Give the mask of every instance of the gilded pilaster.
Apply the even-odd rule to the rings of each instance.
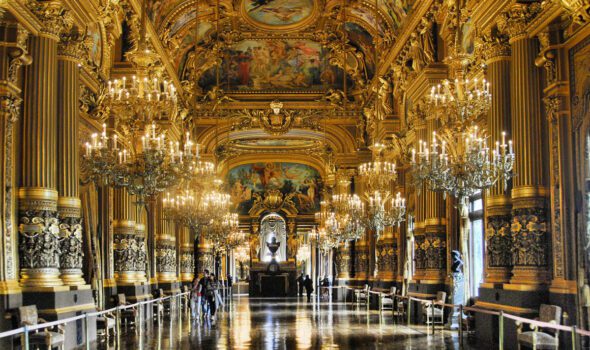
[[[14,172],[14,144],[15,134],[14,126],[20,116],[21,105],[22,101],[18,78],[19,67],[30,62],[26,42],[29,33],[17,24],[3,23],[0,27],[0,160],[0,218],[0,229],[3,233],[0,243],[0,294],[8,294],[19,290],[17,279],[17,264],[15,228],[15,203],[13,190],[16,186]]]
[[[199,253],[197,265],[199,269],[198,274],[202,273],[206,269],[210,271],[210,272],[214,272],[214,253],[212,248],[208,242],[203,238],[201,238],[199,244]]]
[[[337,271],[337,279],[346,279],[350,278],[351,266],[351,262],[350,247],[344,243],[340,243],[335,257],[335,262]]]
[[[512,222],[511,226],[513,274],[511,284],[533,286],[548,283],[550,258],[549,253],[549,227],[547,207],[547,182],[543,161],[545,154],[542,140],[545,139],[542,116],[541,90],[539,72],[535,65],[535,61],[539,48],[537,40],[527,36],[526,25],[537,13],[538,7],[533,5],[515,4],[499,21],[499,28],[508,33],[512,52],[511,81],[511,99],[512,131],[514,135],[515,169],[517,176],[513,179],[512,200]]]
[[[426,189],[423,184],[420,189],[418,187],[414,193],[415,199],[415,215],[414,238],[414,262],[415,272],[412,279],[418,281],[426,277],[426,253],[427,247],[425,234],[426,220],[426,209],[427,205],[426,196]],[[428,138],[425,120],[420,120],[415,124],[416,132],[416,140],[415,149],[418,149],[418,141],[423,141]]]
[[[79,195],[79,142],[78,138],[79,120],[79,65],[85,52],[84,35],[75,29],[67,33],[61,35],[61,40],[58,45],[58,83],[60,88],[58,92],[58,142],[57,146],[58,158],[57,186],[59,195],[58,204],[58,211],[60,222],[60,264],[61,278],[66,285],[81,285],[85,284],[82,274],[82,262],[83,258],[81,206]]]
[[[60,33],[71,26],[71,19],[59,1],[35,2],[26,3],[39,19],[43,26],[38,36],[30,38],[29,45],[33,63],[25,69],[25,78],[24,109],[22,125],[22,174],[19,192],[20,240],[19,244],[20,250],[21,282],[24,287],[50,287],[63,285],[59,275],[61,249],[57,208],[58,195],[57,188],[57,97],[58,86],[57,73],[57,47]]]
[[[511,220],[511,208],[510,187],[505,187],[503,180],[498,182],[488,192],[485,197],[486,224],[485,229],[486,251],[486,259],[484,267],[484,284],[508,283],[510,278],[512,237],[510,232]],[[487,67],[487,77],[490,83],[491,106],[487,119],[487,129],[491,140],[502,140],[502,132],[506,132],[508,138],[511,138],[511,110],[510,87],[511,61],[511,52],[507,37],[495,31],[489,36],[484,37],[483,54]]]

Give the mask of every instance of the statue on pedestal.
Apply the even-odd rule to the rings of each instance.
[[[464,264],[460,252],[454,249],[451,253],[451,273],[450,277],[452,282],[451,287],[450,303],[455,304],[463,304],[464,302],[465,291],[464,278],[462,268]],[[446,325],[447,329],[458,329],[461,325],[460,317],[458,309],[454,309],[449,315],[448,321]]]

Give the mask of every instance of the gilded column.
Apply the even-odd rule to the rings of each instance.
[[[510,278],[512,241],[511,232],[511,211],[512,207],[510,195],[510,187],[506,188],[503,181],[498,181],[498,183],[490,189],[485,197],[485,216],[486,224],[485,229],[486,251],[484,282],[482,286],[491,288],[496,284],[508,283]],[[512,138],[511,127],[511,105],[510,92],[511,52],[507,37],[494,31],[491,35],[484,38],[483,49],[484,58],[487,65],[487,77],[490,83],[490,90],[492,98],[491,105],[487,120],[487,129],[491,140],[501,140],[503,132],[506,132],[508,138]]]
[[[418,187],[414,193],[415,211],[414,240],[414,274],[412,280],[418,282],[426,277],[426,253],[427,245],[425,233],[426,221],[426,208],[427,204],[426,199],[426,190],[423,184],[420,189]],[[426,124],[424,120],[416,120],[416,138],[415,149],[418,149],[418,142],[426,140],[428,136],[427,135]]]
[[[155,267],[153,265],[148,267],[148,259],[146,233],[147,232],[146,227],[147,216],[144,209],[141,205],[135,204],[136,211],[135,222],[135,238],[138,249],[137,250],[137,257],[134,268],[135,272],[135,277],[137,282],[148,282],[148,272]],[[136,196],[131,196],[133,202],[135,197]]]
[[[525,25],[536,15],[536,7],[516,3],[500,20],[499,26],[509,34],[512,52],[511,81],[511,98],[512,132],[514,136],[515,170],[517,176],[513,179],[512,200],[512,255],[513,275],[511,281],[515,289],[530,289],[541,284],[548,284],[549,272],[549,226],[547,208],[547,181],[543,161],[546,154],[543,142],[546,137],[542,114],[541,89],[538,69],[535,65],[535,59],[539,51],[537,38],[528,38]]]
[[[0,229],[3,233],[0,239],[0,294],[11,294],[19,291],[17,276],[15,224],[16,210],[13,190],[16,186],[14,172],[14,155],[15,151],[14,132],[14,126],[20,116],[20,110],[22,101],[18,78],[19,68],[24,64],[30,64],[27,45],[28,32],[18,24],[3,23],[0,27],[0,36],[1,40],[0,51],[0,212]]]
[[[37,36],[29,40],[32,64],[25,69],[25,87],[21,150],[22,163],[21,180],[19,191],[20,245],[21,284],[25,287],[50,287],[63,285],[60,277],[60,247],[59,222],[57,210],[58,193],[57,188],[57,95],[58,88],[57,71],[57,48],[60,32],[71,26],[71,21],[59,2],[54,1],[28,2],[29,6],[42,23],[43,27]]]
[[[346,279],[350,278],[351,266],[351,262],[350,249],[349,245],[344,243],[340,243],[337,249],[337,252],[335,257],[335,261],[337,272],[336,270],[337,275],[337,279]]]
[[[162,201],[157,201],[155,217],[157,221],[156,230],[156,277],[158,282],[163,283],[176,282],[176,261],[177,257],[176,252],[176,238],[174,230],[174,225],[171,221],[163,219],[161,215],[162,211]]]
[[[370,230],[366,230],[364,235],[359,239],[355,241],[354,250],[354,280],[365,281],[369,278],[368,277],[373,275],[373,271],[371,270],[371,263],[373,259],[375,251],[371,247],[371,240],[374,232]],[[365,184],[360,179],[360,177],[356,176],[354,181],[356,194],[362,198],[364,197],[365,190]]]
[[[136,281],[135,267],[139,248],[135,237],[136,233],[136,224],[130,213],[135,211],[130,202],[129,196],[126,190],[122,188],[115,188],[113,191],[113,231],[114,237],[113,241],[114,259],[115,279],[119,285],[132,284]]]
[[[60,269],[62,282],[67,285],[81,285],[85,284],[82,274],[83,253],[82,238],[81,202],[79,195],[79,142],[78,138],[79,120],[79,65],[86,51],[86,47],[84,42],[85,36],[75,28],[70,31],[61,35],[61,40],[58,45],[58,104],[58,140],[57,148],[58,162],[57,182],[58,196],[58,212],[60,223]]]
[[[446,205],[442,193],[437,193],[432,191],[426,190],[424,196],[426,200],[425,222],[424,228],[425,234],[424,247],[426,275],[422,283],[433,284],[443,284],[446,278],[447,254],[446,217]],[[432,119],[427,121],[427,135],[431,135],[436,129],[436,121]]]
[[[180,255],[180,278],[182,282],[191,282],[194,277],[195,264],[194,255],[194,237],[192,237],[191,231],[186,227],[176,227],[180,232]]]
[[[199,243],[198,249],[199,251],[198,262],[198,266],[200,270],[198,273],[203,273],[206,268],[209,272],[214,273],[214,253],[212,248],[208,241],[201,237]]]

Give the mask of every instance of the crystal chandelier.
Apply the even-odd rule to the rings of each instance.
[[[200,233],[202,227],[210,223],[212,219],[210,209],[210,204],[211,197],[208,192],[201,191],[197,189],[185,189],[172,196],[168,193],[163,199],[163,211],[166,219],[175,221],[182,225],[187,227],[195,232]]]
[[[491,187],[500,179],[506,183],[513,175],[513,167],[515,157],[511,140],[506,143],[506,134],[502,133],[502,141],[496,141],[494,149],[488,148],[488,138],[481,132],[477,126],[472,126],[463,132],[447,131],[442,136],[434,132],[431,144],[419,140],[419,151],[412,150],[411,166],[418,185],[424,182],[431,191],[440,192],[451,195],[463,201],[475,194]]]
[[[393,181],[397,180],[396,164],[381,160],[382,152],[385,148],[385,145],[377,143],[370,147],[375,155],[375,160],[371,162],[361,164],[359,167],[359,176],[370,190],[376,190],[387,189]]]
[[[491,94],[489,90],[489,83],[485,79],[481,80],[475,79],[471,80],[467,79],[455,79],[452,83],[448,80],[443,80],[442,83],[432,87],[430,96],[430,100],[427,108],[431,114],[439,116],[443,121],[449,118],[451,123],[459,123],[462,121],[471,121],[480,116],[488,112],[491,104]]]
[[[305,243],[300,245],[296,254],[296,257],[297,261],[304,261],[309,259],[311,255],[310,251],[310,247],[308,243]]]
[[[339,244],[339,240],[336,235],[331,234],[323,227],[318,228],[314,227],[311,232],[311,237],[313,242],[317,245],[320,250],[324,252],[330,252],[333,248],[337,248]]]
[[[223,243],[223,245],[226,251],[230,251],[235,249],[243,245],[246,240],[246,233],[242,230],[241,230],[237,228],[230,231],[229,232]]]
[[[234,256],[234,259],[239,262],[245,262],[249,260],[249,256],[250,250],[249,243],[246,241],[240,245],[236,248],[235,248],[233,252]]]
[[[367,195],[367,205],[362,217],[362,224],[368,229],[374,231],[377,235],[385,229],[383,228],[398,225],[406,219],[404,217],[406,209],[405,204],[405,199],[401,197],[401,193],[398,192],[394,198],[388,191],[375,191]]]
[[[332,200],[330,203],[333,216],[329,218],[335,223],[331,225],[339,227],[336,232],[339,240],[345,242],[353,241],[361,238],[365,232],[365,228],[361,221],[364,214],[364,204],[358,195],[342,194],[337,194],[332,196]]]
[[[204,227],[202,232],[205,238],[211,242],[216,250],[221,251],[225,248],[225,244],[230,234],[230,232],[239,230],[239,223],[238,214],[229,212],[221,217],[216,217],[210,220],[209,224]]]

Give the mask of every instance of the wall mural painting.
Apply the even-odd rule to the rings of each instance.
[[[586,118],[590,118],[590,37],[574,48],[570,54],[571,79],[572,103],[572,113],[577,127]]]
[[[466,23],[463,24],[462,29],[462,47],[465,53],[472,54],[474,51],[474,44],[476,32],[472,22],[471,18],[469,18]]]
[[[163,22],[166,16],[179,4],[185,0],[154,0],[147,2],[147,13],[155,28],[158,28]]]
[[[392,1],[388,0],[386,1],[382,1],[378,4],[381,10],[388,14],[391,18],[394,24],[394,30],[399,28],[403,23],[411,11],[416,0],[394,0]]]
[[[298,23],[310,17],[314,8],[314,0],[244,0],[243,4],[246,15],[255,22],[268,26],[277,27],[293,25]]]
[[[291,39],[287,40],[244,40],[233,46],[225,56],[221,71],[220,83],[226,91],[247,90],[265,90],[269,91],[286,90],[298,90],[302,91],[317,90],[325,90],[330,87],[342,85],[342,73],[325,62],[323,49],[319,43],[307,40]],[[200,86],[206,89],[215,85],[216,79],[215,68],[204,73],[199,82]]]
[[[190,31],[183,35],[176,52],[172,54],[174,66],[177,68],[177,71],[181,77],[182,76],[187,58],[187,53],[193,49],[197,32],[196,28],[192,27]],[[212,28],[212,24],[208,22],[200,22],[198,32],[198,40],[199,44],[202,44],[204,39],[208,32]]]
[[[101,67],[102,61],[102,37],[101,28],[98,23],[93,23],[88,26],[87,30],[91,43],[89,53],[89,61],[96,65],[97,67]]]
[[[285,195],[295,193],[293,200],[300,213],[312,213],[319,210],[319,192],[321,184],[321,178],[317,170],[307,165],[296,163],[289,163],[273,162],[271,163],[255,163],[238,166],[230,170],[227,182],[230,188],[231,199],[233,207],[241,214],[247,214],[253,203],[254,199],[253,194],[257,193],[262,196],[266,190],[274,188],[278,189]]]

